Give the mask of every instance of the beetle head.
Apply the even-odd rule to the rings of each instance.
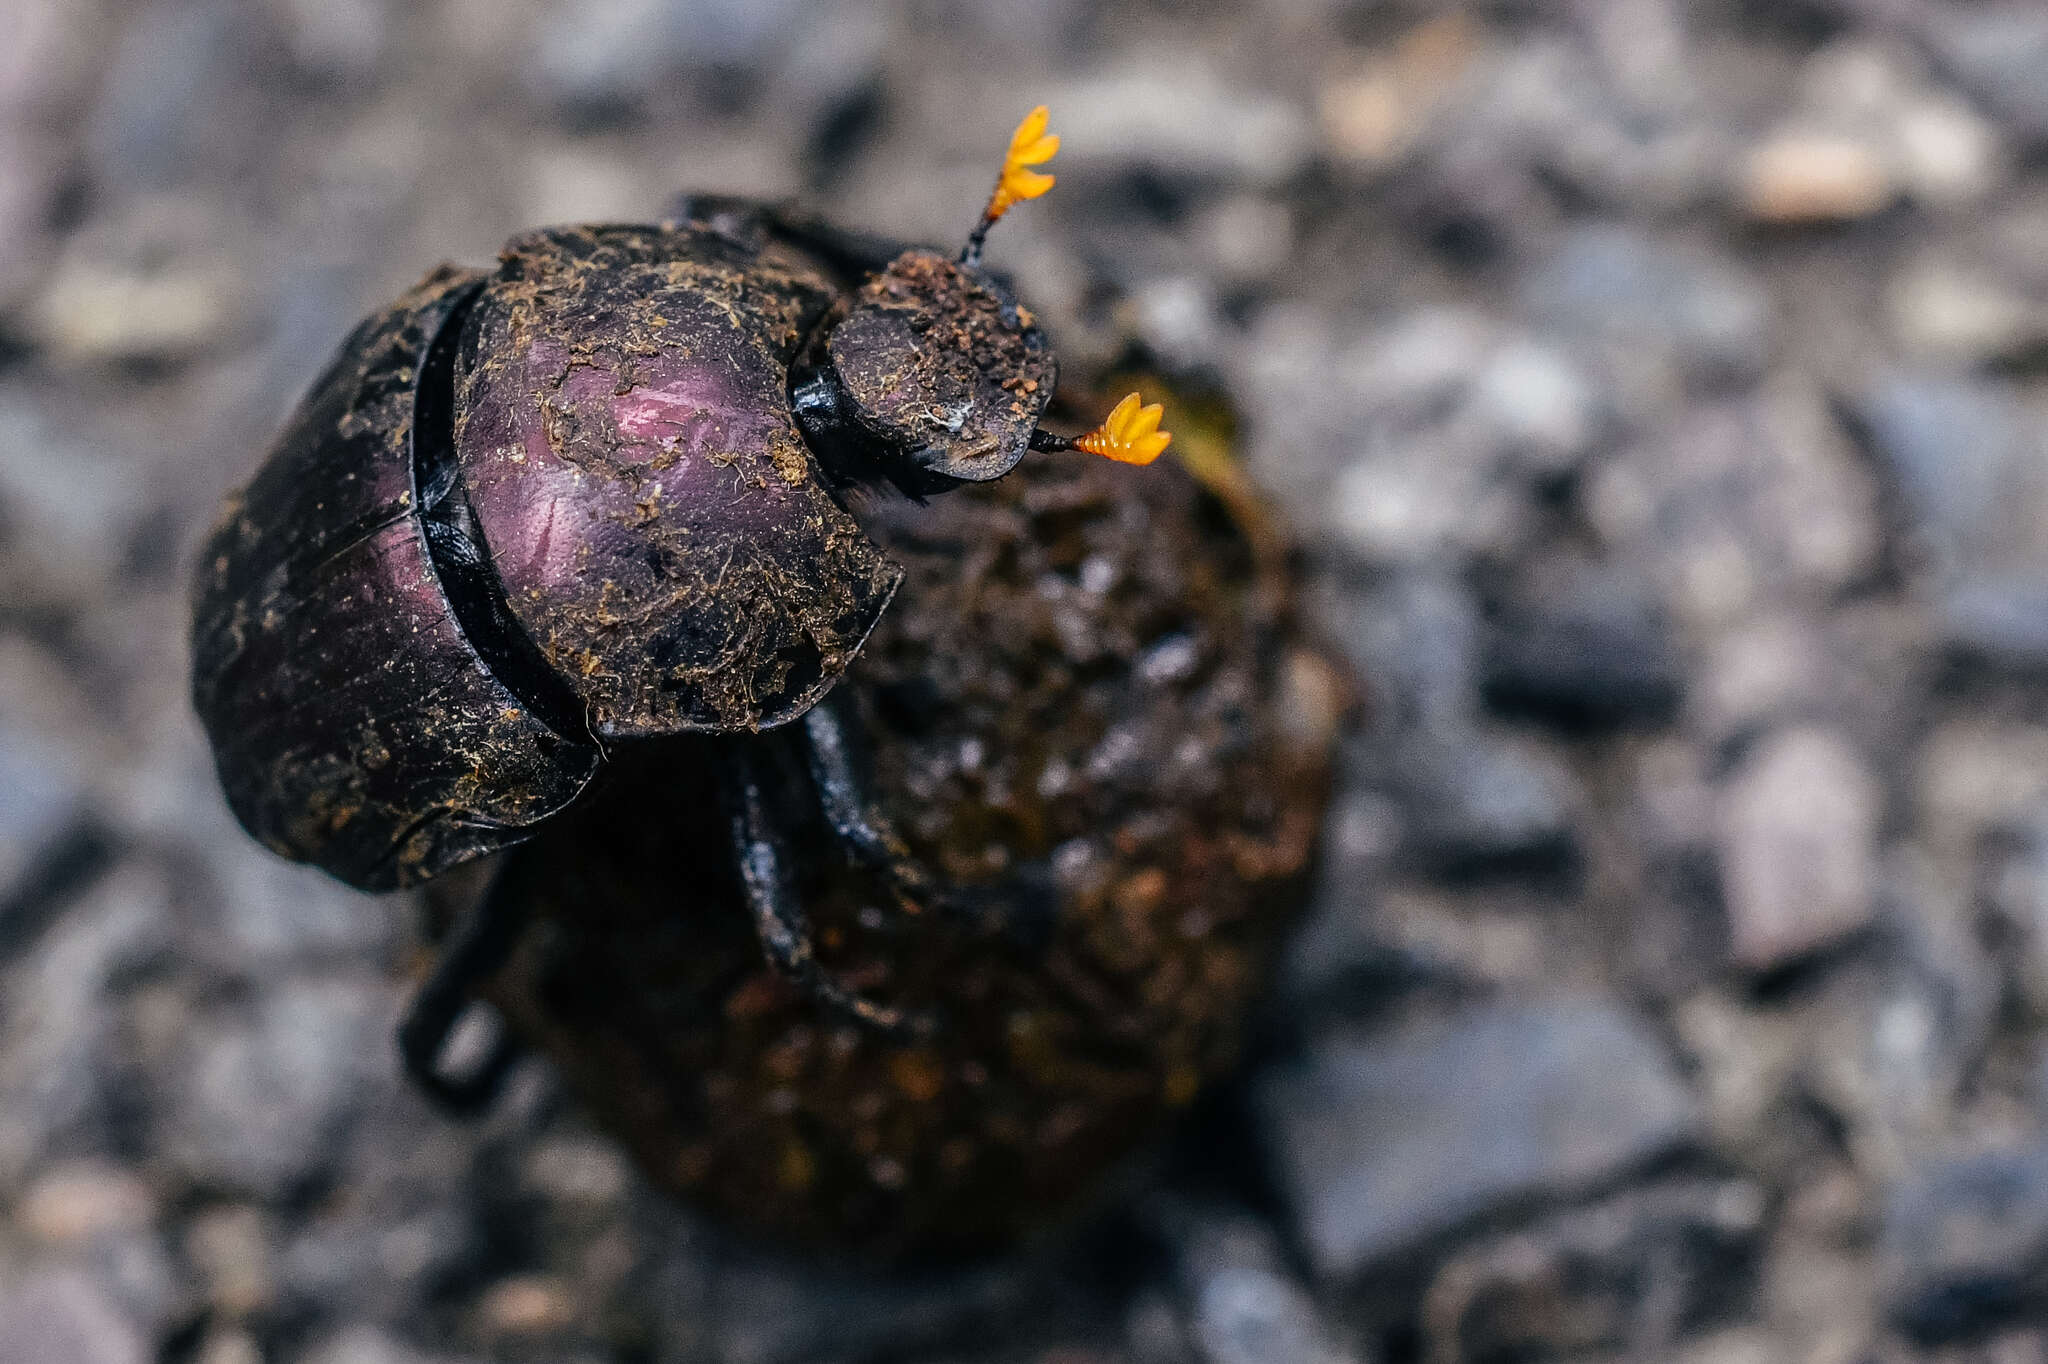
[[[826,348],[844,398],[884,472],[899,484],[941,487],[1000,478],[1021,460],[1054,386],[1057,365],[1030,313],[983,271],[924,250],[905,251],[859,290],[847,315],[830,332]]]
[[[1034,169],[1058,151],[1059,137],[1046,131],[1047,112],[1042,105],[1027,116],[1014,133],[994,190],[957,261],[927,250],[907,250],[867,281],[792,379],[792,405],[811,445],[838,477],[848,481],[884,479],[915,496],[1002,477],[1030,450],[1083,449],[1136,463],[1150,462],[1170,438],[1156,431],[1159,408],[1142,410],[1143,440],[1134,444],[1105,427],[1075,440],[1036,429],[1054,388],[1057,366],[1032,315],[980,263],[987,231],[1016,203],[1038,197],[1053,186],[1054,177]]]

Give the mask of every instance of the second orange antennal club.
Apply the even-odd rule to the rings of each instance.
[[[1171,433],[1159,429],[1164,407],[1157,403],[1143,405],[1140,393],[1132,392],[1120,401],[1099,427],[1078,437],[1059,437],[1041,430],[1033,433],[1031,447],[1040,451],[1082,450],[1119,462],[1136,465],[1151,464],[1171,443]]]

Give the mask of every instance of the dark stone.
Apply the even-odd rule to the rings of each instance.
[[[1333,1034],[1314,1045],[1306,1056],[1266,1071],[1255,1087],[1266,1143],[1299,1240],[1316,1270],[1325,1275],[1350,1274],[1480,1214],[1535,1197],[1571,1192],[1624,1172],[1691,1139],[1696,1129],[1695,1104],[1658,1042],[1631,1017],[1603,1000],[1563,1000],[1551,1003],[1493,1005],[1441,1022]]]
[[[1577,1358],[1597,1351],[1627,1349],[1637,1357],[1670,1357],[1677,1336],[1741,1314],[1753,1291],[1766,1209],[1763,1191],[1747,1182],[1696,1179],[1665,1183],[1629,1191],[1589,1208],[1550,1218],[1526,1230],[1486,1240],[1448,1260],[1434,1275],[1419,1312],[1429,1359],[1494,1360]]]
[[[100,864],[105,850],[91,813],[90,797],[78,761],[53,744],[10,727],[0,731],[0,958],[15,950],[43,924],[46,909]]]
[[[1667,724],[1681,701],[1683,672],[1662,622],[1647,612],[1566,609],[1555,612],[1511,614],[1492,629],[1485,653],[1482,694],[1488,706],[1499,714],[1536,719],[1569,731],[1582,732]]]
[[[1453,737],[1419,734],[1397,747],[1392,757],[1392,782],[1407,817],[1401,843],[1401,858],[1431,874],[1456,878],[1569,869],[1577,854],[1570,816],[1580,797],[1574,777],[1559,760],[1532,745],[1476,732]]]
[[[1014,1266],[908,1275],[872,1275],[720,1245],[691,1247],[692,1253],[672,1257],[651,1277],[650,1292],[663,1314],[662,1333],[673,1358],[702,1358],[721,1364],[797,1364],[822,1357],[861,1358],[967,1338],[972,1324],[1005,1307],[1015,1310],[1022,1281]]]
[[[1975,1335],[2048,1306],[2048,1146],[1989,1153],[1943,1161],[1914,1173],[1896,1188],[1885,1211],[1881,1249],[1886,1300],[1892,1317],[1911,1335],[1927,1343]]]

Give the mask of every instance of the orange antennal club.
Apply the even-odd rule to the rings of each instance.
[[[1048,132],[1049,110],[1042,104],[1029,112],[1014,130],[991,196],[961,255],[961,264],[978,266],[987,231],[1015,204],[1042,196],[1056,184],[1055,176],[1032,169],[1050,160],[1060,148],[1059,134]]]
[[[1043,451],[1082,450],[1119,462],[1136,465],[1149,465],[1171,444],[1171,433],[1158,428],[1164,413],[1161,404],[1142,405],[1141,395],[1134,391],[1120,401],[1099,427],[1079,437],[1057,437],[1041,431],[1033,433],[1031,448]]]

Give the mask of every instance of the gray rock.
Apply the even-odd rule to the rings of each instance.
[[[543,92],[563,101],[591,103],[645,98],[676,56],[661,22],[665,7],[653,0],[606,0],[563,13],[535,35],[532,68]]]
[[[1743,1043],[1749,1059],[1775,1069],[1774,1053],[1791,1062],[1795,1092],[1831,1115],[1837,1141],[1848,1147],[1858,1168],[1875,1178],[1890,1178],[1914,1164],[1953,1127],[1958,1098],[1979,1067],[2001,1006],[2001,981],[1978,936],[1978,908],[1964,887],[1947,883],[1930,860],[1907,848],[1884,858],[1879,869],[1880,918],[1868,950],[1857,952],[1767,1013],[1769,1025]],[[1767,1110],[1753,1136],[1766,1144],[1777,1138]]]
[[[1932,258],[1903,270],[1888,291],[1893,330],[1908,351],[1962,366],[1984,366],[1998,361],[2021,362],[2048,341],[2048,309],[1997,261],[1987,262]]]
[[[1994,674],[2036,677],[2048,672],[2048,592],[2037,577],[1986,574],[1961,582],[1935,605],[1935,619],[1941,642],[1954,663]]]
[[[33,289],[54,245],[47,228],[51,200],[56,196],[60,166],[58,151],[49,141],[17,125],[0,132],[0,232],[6,235],[0,242],[0,312],[10,311]]]
[[[1205,281],[1184,274],[1143,281],[1132,290],[1130,302],[1139,339],[1170,368],[1195,368],[1220,349],[1222,321],[1214,291]]]
[[[1627,598],[1631,570],[1655,588],[1654,606],[1676,623],[1730,626],[1749,614],[1786,601],[1826,605],[1873,576],[1879,564],[1882,539],[1877,481],[1845,440],[1816,386],[1793,380],[1751,395],[1698,403],[1678,414],[1660,412],[1654,432],[1593,467],[1584,506],[1618,563],[1607,571],[1620,582],[1591,582],[1584,588]]]
[[[1851,399],[1848,410],[1881,469],[1886,473],[1940,566],[1981,565],[2012,536],[2013,499],[2042,460],[2043,448],[2030,418],[2006,386],[1986,381],[1922,376],[1898,378],[1875,386]]]
[[[1814,726],[1770,735],[1734,775],[1722,794],[1717,835],[1722,881],[1735,961],[1752,969],[1771,969],[1840,940],[1872,922],[1874,866],[1883,795],[1867,764],[1840,735]]]
[[[85,896],[69,904],[31,950],[0,979],[0,1188],[10,1185],[61,1140],[77,1151],[103,1148],[122,1050],[108,996],[112,979],[156,959],[167,947],[167,888],[153,868],[131,866],[102,879]]]
[[[1546,1219],[1528,1229],[1481,1241],[1446,1261],[1429,1280],[1420,1311],[1429,1358],[1450,1360],[1579,1358],[1604,1350],[1626,1350],[1633,1358],[1670,1358],[1678,1339],[1718,1320],[1741,1317],[1753,1290],[1767,1206],[1763,1189],[1744,1181],[1680,1180],[1628,1191],[1594,1206]]]
[[[1979,101],[2017,140],[2038,145],[2048,141],[2048,15],[2031,3],[2007,3],[1978,7],[1946,7],[1930,14],[1926,35],[1937,58],[1960,85]]]
[[[251,1010],[220,1012],[204,1019],[186,1043],[181,1066],[164,1074],[162,1151],[184,1177],[202,1186],[281,1200],[329,1168],[362,1102],[365,1083],[385,1045],[389,1003],[384,993],[352,979],[299,977],[273,981]]]
[[[126,1317],[152,1338],[160,1338],[196,1316],[203,1303],[182,1266],[173,1258],[162,1237],[152,1230],[139,1230],[97,1238],[81,1259]]]
[[[1359,1357],[1344,1345],[1305,1287],[1288,1270],[1270,1228],[1245,1214],[1173,1216],[1163,1228],[1173,1249],[1186,1320],[1181,1334],[1192,1344],[1195,1357],[1209,1364],[1349,1364]]]
[[[1358,788],[1348,779],[1335,795],[1325,824],[1316,888],[1303,920],[1290,937],[1279,970],[1278,986],[1290,1016],[1302,1021],[1314,1017],[1326,1005],[1342,1006],[1354,998],[1370,999],[1384,993],[1388,983],[1426,976],[1430,967],[1387,941],[1376,920],[1377,894],[1407,828],[1397,802],[1382,792]]]
[[[1893,1318],[1908,1332],[1929,1342],[1971,1335],[2048,1305],[2048,1148],[2034,1147],[1942,1160],[1914,1172],[1895,1188],[1884,1213],[1881,1248],[1884,1291]]]
[[[0,312],[10,312],[38,282],[56,240],[51,213],[73,164],[72,133],[85,92],[96,75],[105,40],[105,17],[98,4],[53,0],[15,0],[0,17],[0,156]]]
[[[364,1207],[350,1207],[302,1220],[278,1255],[275,1270],[280,1298],[296,1310],[314,1313],[358,1314],[381,1320],[418,1320],[440,1288],[475,1262],[480,1250],[479,1229],[465,1189],[460,1185],[446,1189],[416,1192],[409,1206],[397,1206],[373,1193]]]
[[[20,1278],[0,1294],[0,1360],[39,1364],[143,1364],[153,1357],[141,1333],[126,1319],[92,1279],[75,1270],[42,1270]]]
[[[67,844],[79,845],[88,828],[91,806],[89,793],[74,751],[10,726],[0,726],[0,955],[5,953],[21,930],[8,920],[29,910],[31,900],[40,899],[51,872],[58,870]]]
[[[300,1364],[464,1364],[454,1356],[423,1352],[374,1327],[355,1326],[319,1340],[298,1357]]]
[[[1170,1295],[1157,1285],[1150,1285],[1135,1294],[1124,1315],[1125,1345],[1134,1364],[1183,1364],[1193,1356],[1194,1348],[1188,1339],[1182,1311]]]
[[[1689,698],[1686,718],[1693,733],[1710,744],[1723,745],[1802,715],[1824,714],[1862,696],[1847,653],[1827,631],[1824,619],[1809,611],[1760,613],[1715,638],[1706,648]]]
[[[519,1075],[486,1123],[487,1132],[449,1122],[416,1093],[401,1086],[388,1024],[381,1019],[370,1034],[352,1098],[362,1111],[349,1124],[344,1148],[332,1160],[332,1181],[344,1194],[287,1223],[272,1265],[277,1295],[287,1311],[312,1317],[393,1324],[422,1323],[432,1304],[444,1298],[449,1284],[471,1277],[485,1252],[485,1225],[520,1227],[520,1234],[557,1242],[556,1227],[569,1219],[536,1219],[532,1195],[499,1176],[480,1179],[480,1148],[518,1150],[540,1126],[525,1112]]]
[[[411,901],[403,897],[374,897],[352,890],[314,869],[285,862],[240,835],[240,829],[221,829],[233,839],[210,860],[215,882],[200,901],[190,907],[188,929],[194,955],[226,974],[260,976],[320,962],[382,961],[399,938]]]
[[[317,77],[362,79],[375,73],[389,41],[393,15],[390,0],[271,0],[295,66]]]
[[[2048,1016],[2048,808],[2037,805],[2027,818],[2015,820],[1984,840],[1983,902],[2002,939],[2000,958],[2012,995],[2035,1018]]]
[[[1470,397],[1476,414],[1493,432],[1504,456],[1539,476],[1554,478],[1572,472],[1593,446],[1605,423],[1601,396],[1588,377],[1557,350],[1526,338],[1509,338],[1494,350],[1475,379]]]
[[[1137,165],[1175,176],[1213,177],[1239,183],[1277,186],[1301,168],[1313,150],[1313,134],[1306,110],[1290,99],[1256,90],[1247,80],[1229,78],[1196,52],[1151,51],[1095,74],[1061,84],[1044,97],[1057,111],[1068,165],[1129,169]]]
[[[95,441],[64,408],[60,395],[27,387],[0,387],[0,523],[8,532],[0,538],[0,589],[16,609],[66,609],[96,598],[111,589],[135,526],[149,510],[150,495],[137,476],[136,461]]]
[[[218,114],[221,85],[246,54],[235,6],[222,0],[158,0],[142,7],[119,34],[97,100],[85,123],[85,142],[94,170],[112,184],[127,188],[175,183],[189,171],[205,140],[208,120]]]
[[[219,348],[242,331],[256,310],[248,287],[249,261],[237,258],[225,242],[232,240],[216,206],[196,196],[164,194],[116,202],[120,205],[72,235],[26,318],[35,339],[70,365],[179,362]],[[136,499],[137,491],[115,485],[96,499],[123,492]]]
[[[1696,1131],[1695,1104],[1656,1040],[1620,1009],[1599,1000],[1563,1000],[1551,1003],[1493,1005],[1440,1022],[1414,1024],[1387,1031],[1350,1030],[1318,1040],[1304,1058],[1269,1069],[1255,1085],[1264,1138],[1298,1238],[1319,1274],[1348,1275],[1477,1215],[1535,1196],[1566,1193],[1606,1179],[1689,1140]]]
[[[1637,370],[1645,365],[1669,364],[1681,378],[1710,383],[1756,375],[1767,360],[1773,319],[1769,298],[1758,283],[1726,260],[1674,248],[1624,227],[1577,228],[1527,282],[1527,301],[1534,314],[1549,325],[1598,348],[1603,357]]]
[[[544,96],[572,104],[636,103],[649,97],[673,68],[680,65],[758,67],[816,7],[801,0],[777,0],[759,5],[742,0],[717,0],[705,5],[673,6],[654,0],[604,0],[552,14],[537,26],[529,68]]]
[[[1466,727],[1475,711],[1478,695],[1480,631],[1472,593],[1446,573],[1402,573],[1367,593],[1332,584],[1317,603],[1319,615],[1333,639],[1343,647],[1355,671],[1375,681],[1375,721],[1384,727],[1415,728],[1442,732]]]
[[[262,1348],[249,1330],[231,1326],[216,1326],[208,1330],[192,1354],[192,1364],[265,1364]]]
[[[829,1351],[854,1355],[947,1338],[988,1308],[991,1295],[990,1283],[954,1280],[922,1285],[867,1279],[792,1274],[785,1268],[727,1264],[717,1276],[713,1300],[720,1336],[714,1357],[722,1364],[795,1364]]]
[[[975,1267],[935,1266],[928,1275],[895,1275],[868,1273],[743,1247],[663,1207],[643,1206],[640,1300],[652,1306],[659,1358],[704,1360],[711,1364],[798,1364],[822,1357],[862,1358],[892,1348],[915,1354],[1002,1310],[1016,1311],[1025,1279],[1016,1262]]]
[[[74,4],[63,0],[19,0],[7,10],[5,35],[6,57],[0,64],[0,110],[9,122],[32,127],[60,119],[71,111],[81,86],[92,79],[104,39],[105,12],[94,0]]]
[[[1540,442],[1502,417],[1497,396],[1473,381],[1500,351],[1497,330],[1487,319],[1466,309],[1440,306],[1412,309],[1361,338],[1353,321],[1304,308],[1279,310],[1264,320],[1244,351],[1248,424],[1255,434],[1248,458],[1259,476],[1289,503],[1302,526],[1321,529],[1368,565],[1451,568],[1480,551],[1500,552],[1517,542],[1530,520],[1535,482],[1572,456],[1532,455]]]

